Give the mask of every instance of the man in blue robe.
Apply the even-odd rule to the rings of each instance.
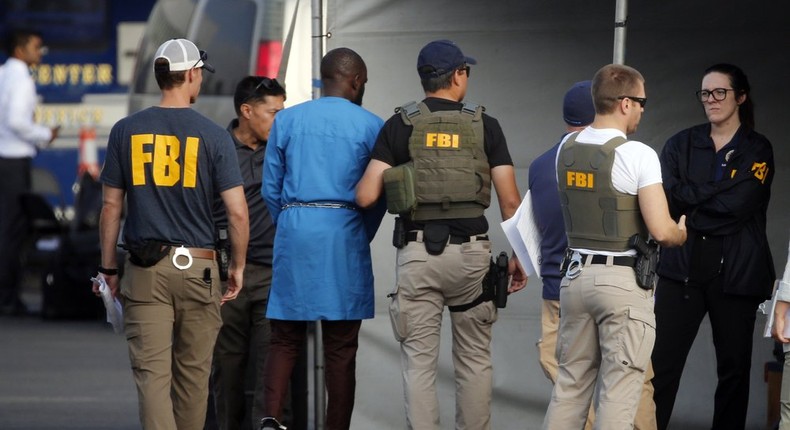
[[[355,205],[355,187],[364,171],[383,120],[360,107],[367,79],[366,65],[358,53],[346,48],[339,48],[328,52],[321,62],[322,97],[281,111],[275,119],[266,151],[262,192],[277,230],[274,244],[273,277],[267,313],[271,323],[271,342],[264,371],[266,415],[263,427],[278,429],[289,379],[306,333],[307,322],[321,320],[325,363],[325,375],[328,398],[326,425],[327,429],[348,429],[354,404],[356,355],[361,320],[374,317],[373,276],[369,244],[383,216],[383,204],[372,210],[362,210]]]

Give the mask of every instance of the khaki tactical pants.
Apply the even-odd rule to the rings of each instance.
[[[559,368],[557,380],[543,425],[544,429],[561,429],[582,428],[586,421],[594,393],[596,418],[593,428],[603,430],[632,429],[655,339],[655,317],[653,312],[652,291],[644,290],[637,285],[633,268],[611,265],[611,260],[605,265],[585,264],[580,276],[572,281],[565,277],[561,286],[561,314],[557,350]]]
[[[195,258],[191,267],[182,271],[173,266],[171,253],[152,267],[142,268],[127,261],[120,291],[124,298],[124,322],[132,370],[138,393],[140,420],[144,429],[168,430],[183,430],[202,429],[205,421],[208,395],[208,384],[213,348],[222,322],[220,316],[220,281],[216,260]],[[205,280],[206,269],[209,269],[209,279]]]
[[[490,241],[471,241],[460,245],[448,244],[441,255],[429,255],[422,242],[411,242],[397,251],[397,285],[389,308],[395,336],[401,342],[401,360],[408,426],[412,429],[439,429],[440,425],[436,381],[442,317],[445,306],[463,305],[474,301],[482,291],[482,281],[489,268],[490,258]],[[455,372],[456,390],[456,430],[486,430],[490,428],[490,408],[492,385],[492,371],[490,345],[493,325],[497,318],[496,307],[489,300],[463,312],[451,312],[452,334],[452,354]]]
[[[539,353],[539,361],[542,369],[547,378],[554,384],[557,378],[558,368],[556,354],[557,335],[560,317],[560,307],[559,300],[543,300],[541,321],[542,325],[542,338],[536,343]],[[641,395],[634,422],[634,430],[656,430],[657,426],[655,410],[655,404],[653,400],[653,387],[652,383],[653,369],[651,364],[647,370]],[[584,428],[586,430],[592,430],[595,416],[595,409],[591,406]]]

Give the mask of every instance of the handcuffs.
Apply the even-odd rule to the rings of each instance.
[[[583,263],[581,254],[579,252],[568,249],[561,263],[561,271],[563,275],[570,279],[574,279],[578,277],[581,273],[583,269]]]
[[[173,254],[172,258],[172,262],[175,267],[180,270],[185,270],[191,267],[193,263],[193,258],[189,251],[186,247],[182,245],[182,246],[176,248]],[[183,265],[179,264],[177,260],[179,256],[183,256],[187,258],[187,263]]]

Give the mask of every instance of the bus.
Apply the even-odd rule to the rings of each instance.
[[[288,17],[286,13],[287,0],[159,0],[151,13],[140,49],[129,100],[129,112],[135,112],[158,103],[161,94],[152,71],[155,51],[162,42],[174,38],[187,38],[208,53],[208,61],[216,68],[216,73],[204,73],[200,96],[193,107],[223,127],[235,116],[232,100],[236,85],[244,76],[253,75],[277,78],[283,56],[283,44]]]
[[[0,0],[0,34],[5,36],[10,29],[21,28],[32,29],[41,33],[48,51],[40,64],[31,70],[41,100],[35,113],[37,123],[49,126],[61,125],[61,134],[51,148],[41,151],[32,164],[52,172],[57,178],[67,205],[73,204],[72,186],[77,177],[79,136],[81,127],[95,128],[97,140],[105,138],[114,123],[127,114],[129,89],[139,44],[155,0]],[[0,52],[0,63],[4,63],[7,57],[6,52]]]

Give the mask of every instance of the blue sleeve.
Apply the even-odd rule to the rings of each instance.
[[[261,193],[271,216],[272,222],[276,225],[282,206],[282,191],[285,168],[285,160],[283,144],[285,137],[278,126],[280,122],[275,119],[272,128],[267,145],[263,166],[263,182]]]

